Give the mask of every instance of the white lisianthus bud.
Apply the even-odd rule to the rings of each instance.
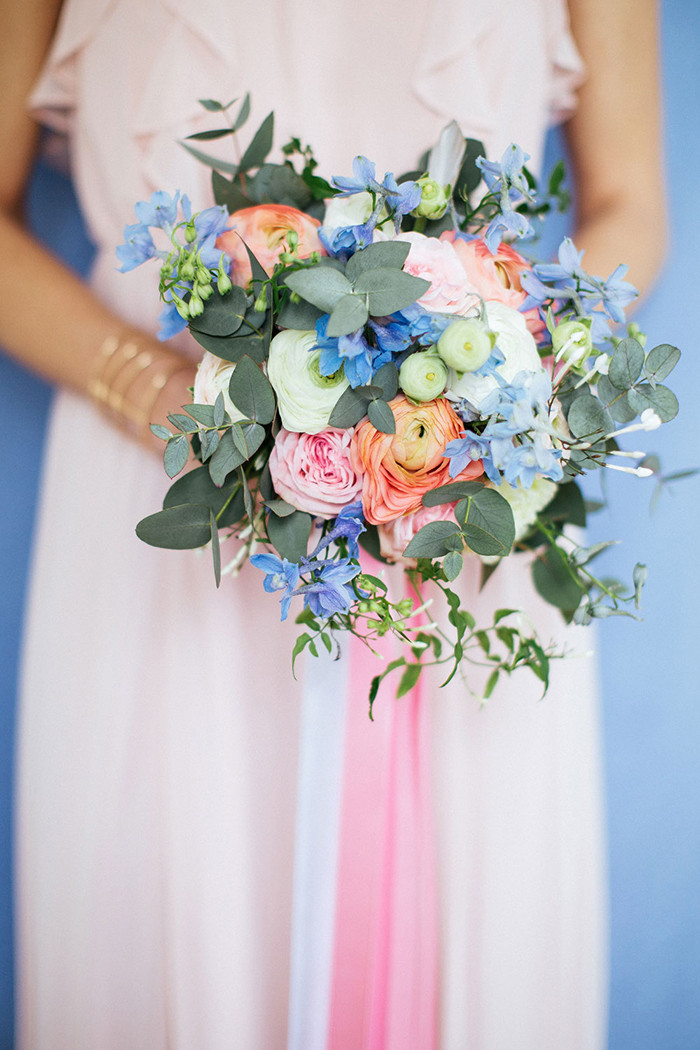
[[[440,356],[447,365],[461,373],[477,371],[490,357],[495,341],[495,335],[484,323],[476,319],[458,319],[447,327],[438,340],[437,349]]]
[[[421,201],[413,213],[417,216],[432,220],[440,219],[445,213],[448,206],[451,187],[442,185],[428,175],[416,180],[421,189]]]
[[[557,361],[562,359],[567,363],[573,356],[575,366],[580,366],[592,351],[591,322],[589,318],[576,320],[569,320],[558,324],[552,333],[552,345]]]
[[[331,376],[321,375],[319,368],[320,351],[315,331],[303,331],[288,329],[275,336],[270,345],[267,374],[277,396],[281,420],[285,430],[299,433],[316,434],[328,428],[330,415],[339,397],[349,385],[342,369]]]
[[[224,360],[211,353],[206,351],[198,367],[194,383],[194,404],[214,405],[219,394],[223,392],[225,409],[234,423],[246,418],[244,414],[234,405],[229,396],[229,383],[235,369],[235,364]]]
[[[433,400],[442,393],[447,382],[448,372],[446,365],[435,352],[426,351],[411,354],[402,364],[399,371],[399,384],[405,395],[415,401],[424,402]]]

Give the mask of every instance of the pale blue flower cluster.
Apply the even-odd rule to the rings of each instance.
[[[489,161],[482,157],[478,158],[476,162],[490,191],[499,195],[500,211],[490,222],[484,235],[484,239],[490,251],[495,254],[505,234],[520,238],[532,236],[534,232],[532,225],[525,215],[516,210],[514,206],[525,200],[533,202],[534,197],[524,172],[524,166],[529,157],[519,146],[511,143],[503,153],[500,163]]]

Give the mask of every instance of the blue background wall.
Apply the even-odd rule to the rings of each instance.
[[[696,659],[700,653],[700,559],[699,555],[700,479],[677,483],[662,497],[654,514],[649,508],[653,483],[620,477],[612,488],[614,508],[591,519],[591,539],[625,537],[624,544],[607,557],[606,569],[628,579],[636,559],[645,559],[651,572],[644,599],[644,623],[613,619],[604,623],[600,641],[604,695],[604,749],[610,857],[612,957],[609,1050],[697,1050],[700,1045],[700,694]],[[665,0],[664,35],[667,164],[672,197],[672,255],[664,277],[636,319],[652,336],[680,345],[685,355],[672,380],[683,401],[681,415],[672,425],[646,437],[668,470],[700,466],[700,452],[696,433],[700,379],[697,267],[700,221],[697,202],[700,189],[700,125],[698,59],[700,52],[700,4],[695,0]],[[11,795],[17,656],[42,444],[50,393],[46,386],[4,358],[0,360],[5,449],[2,464],[2,514],[0,518],[0,866],[0,1050],[12,1050]],[[51,229],[51,246],[79,270],[85,270],[91,255],[66,183],[40,168],[33,179],[32,216],[36,229]],[[20,444],[12,439],[20,419],[25,437]]]

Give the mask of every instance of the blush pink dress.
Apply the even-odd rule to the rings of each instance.
[[[501,606],[528,606],[543,635],[566,641],[579,655],[555,666],[551,694],[541,703],[534,679],[515,676],[483,708],[459,678],[441,692],[432,681],[397,704],[386,691],[370,724],[366,711],[367,657],[349,645],[341,662],[313,662],[295,682],[288,657],[295,632],[252,568],[215,590],[207,558],[146,548],[134,536],[135,521],[158,507],[168,483],[160,463],[105,423],[90,403],[59,392],[51,418],[25,643],[18,786],[18,1047],[30,1050],[602,1050],[606,1003],[606,938],[597,711],[589,635],[563,630],[554,611],[533,598],[527,565],[508,562],[478,594],[476,564],[464,574],[464,599],[480,619]],[[344,4],[307,0],[246,4],[239,0],[67,0],[48,60],[30,101],[37,116],[69,137],[75,186],[97,250],[92,287],[118,314],[150,330],[157,326],[156,270],[117,274],[114,251],[136,203],[157,188],[186,191],[198,208],[210,203],[207,172],[176,141],[216,122],[195,100],[253,95],[252,129],[274,107],[278,146],[294,133],[313,144],[325,174],[348,174],[355,152],[374,158],[379,172],[407,170],[453,116],[496,157],[514,139],[540,161],[544,129],[570,112],[581,71],[562,0],[360,1]]]

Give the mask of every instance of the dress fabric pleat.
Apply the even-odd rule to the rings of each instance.
[[[158,507],[168,484],[160,463],[109,426],[89,404],[63,391],[56,397],[48,441],[25,637],[19,737],[17,836],[19,1049],[26,1050],[508,1050],[601,1050],[604,1044],[606,942],[595,667],[583,654],[554,667],[552,693],[541,704],[536,681],[516,675],[480,710],[478,674],[440,690],[434,676],[397,703],[385,686],[369,722],[366,695],[374,664],[353,640],[340,661],[307,661],[296,681],[288,660],[296,633],[251,566],[216,591],[206,556],[147,548],[134,537],[135,522]],[[545,127],[570,112],[582,73],[561,0],[390,1],[338,5],[302,0],[255,5],[177,0],[66,0],[50,56],[29,102],[40,119],[69,138],[74,183],[97,254],[91,283],[97,295],[125,320],[155,332],[159,310],[156,267],[117,274],[114,251],[136,203],[158,189],[187,191],[196,209],[211,203],[207,172],[178,143],[187,135],[214,125],[196,99],[253,95],[252,129],[275,108],[278,146],[295,134],[313,145],[324,175],[349,173],[356,151],[376,160],[378,172],[410,170],[453,116],[495,156],[516,139],[539,165]],[[559,625],[556,612],[533,597],[527,564],[513,560],[479,592],[477,561],[468,564],[460,585],[465,603],[483,621],[498,607],[528,606],[542,633],[584,653],[592,638]]]

